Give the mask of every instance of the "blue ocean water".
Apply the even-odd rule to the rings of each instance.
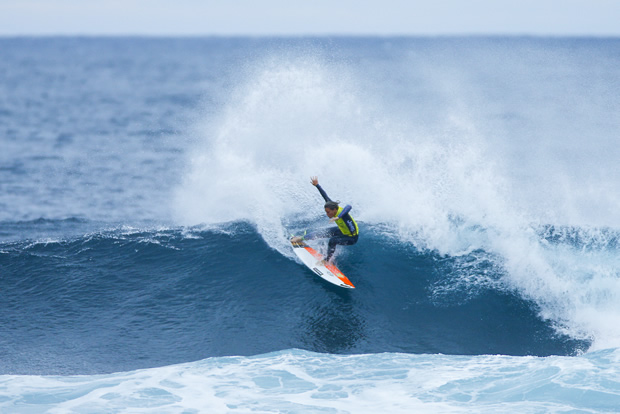
[[[620,39],[555,38],[0,38],[0,411],[7,412],[609,412],[620,411],[620,195],[620,145]],[[350,292],[327,284],[295,260],[286,237],[329,224],[309,176],[316,175],[330,196],[352,205],[362,233],[357,245],[337,250],[336,262],[357,287]],[[313,244],[324,251],[324,240]]]

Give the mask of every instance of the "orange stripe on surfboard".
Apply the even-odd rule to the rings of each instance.
[[[325,263],[325,267],[329,270],[344,283],[354,288],[355,287],[352,283],[337,267],[330,263]],[[324,260],[320,253],[308,246],[303,247],[314,257],[318,260]]]

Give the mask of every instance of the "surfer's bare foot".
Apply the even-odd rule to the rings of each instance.
[[[303,239],[303,238],[299,236],[296,236],[294,237],[289,240],[293,243],[300,243]]]

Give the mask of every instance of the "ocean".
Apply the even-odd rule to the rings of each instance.
[[[599,413],[620,411],[620,38],[473,37],[163,38],[117,37],[4,37],[0,39],[0,407],[1,413]],[[309,181],[315,175],[330,197],[350,206],[361,230],[358,244],[336,249],[335,262],[357,287],[352,291],[325,283],[297,260],[288,242],[289,236],[329,226],[320,194]],[[327,240],[313,240],[310,245],[325,253]]]

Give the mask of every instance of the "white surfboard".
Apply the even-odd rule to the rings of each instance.
[[[323,259],[322,255],[302,241],[303,242],[292,243],[293,249],[296,254],[305,265],[321,278],[335,285],[345,288],[356,288],[351,282],[337,267],[330,263],[320,264]]]

